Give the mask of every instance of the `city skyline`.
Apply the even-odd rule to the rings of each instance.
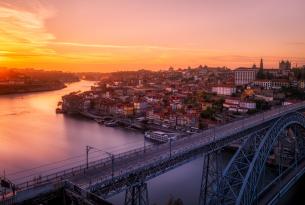
[[[215,1],[205,0],[179,1],[140,1],[136,0],[126,1],[101,1],[93,0],[89,2],[79,1],[53,1],[39,0],[35,1],[1,0],[0,6],[0,67],[12,67],[23,68],[27,67],[71,71],[92,71],[107,72],[125,70],[152,69],[152,70],[165,69],[171,66],[178,68],[192,67],[200,65],[217,66],[226,66],[230,68],[235,68],[240,66],[251,67],[254,62],[258,66],[260,59],[264,58],[264,67],[271,68],[277,68],[280,60],[287,59],[291,61],[293,65],[305,65],[305,27],[305,15],[302,11],[305,5],[301,0],[259,1],[244,1],[236,0],[228,2],[223,0]]]

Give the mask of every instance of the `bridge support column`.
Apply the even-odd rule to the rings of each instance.
[[[124,205],[149,205],[148,194],[147,183],[146,183],[143,182],[138,184],[130,186],[126,191],[125,196],[125,201]]]
[[[208,154],[204,155],[204,160],[203,165],[202,176],[200,192],[199,201],[199,205],[205,205],[209,204],[211,200],[217,204],[217,201],[219,201],[220,197],[217,189],[219,186],[220,179],[222,171],[221,156],[221,151],[219,150]]]
[[[303,130],[298,126],[296,125],[294,128],[294,133],[296,140],[296,156],[297,160],[299,160],[303,158],[305,154],[305,137],[304,139],[305,134],[304,130]]]

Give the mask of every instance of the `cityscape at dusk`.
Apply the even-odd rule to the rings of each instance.
[[[109,0],[0,0],[0,205],[279,205],[305,204],[305,0]]]

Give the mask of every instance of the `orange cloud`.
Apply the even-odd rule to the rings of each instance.
[[[48,18],[50,13],[45,12],[46,10],[44,9],[33,12],[21,10],[5,5],[0,5],[0,46],[1,44],[0,53],[2,59],[11,60],[19,60],[16,58],[23,58],[27,56],[48,55],[54,55],[55,51],[47,47],[47,43],[55,38],[52,34],[46,31],[45,24],[45,19]]]
[[[146,68],[151,69],[167,68],[171,66],[178,67],[197,66],[202,63],[211,66],[226,66],[234,68],[240,66],[250,66],[254,63],[259,63],[260,57],[264,58],[266,67],[276,67],[281,58],[288,59],[300,65],[305,63],[304,52],[304,38],[302,32],[291,32],[289,36],[284,33],[294,29],[288,29],[277,31],[268,26],[266,32],[261,32],[264,27],[257,19],[266,20],[263,15],[250,17],[254,19],[238,18],[246,11],[237,4],[223,4],[237,9],[233,16],[227,16],[226,12],[220,12],[216,14],[212,11],[217,2],[209,5],[198,4],[198,13],[190,9],[185,10],[185,6],[195,7],[194,0],[181,5],[171,2],[168,8],[164,8],[164,1],[157,0],[149,6],[143,1],[139,1],[135,4],[143,8],[136,11],[126,3],[120,6],[110,1],[96,1],[88,3],[82,0],[64,1],[60,0],[44,1],[40,0],[30,1],[8,0],[0,0],[0,66],[13,67],[31,67],[77,71],[87,70],[108,72],[113,70]],[[287,20],[288,26],[294,22],[292,18]],[[229,10],[224,5],[223,10]],[[279,21],[274,17],[275,22]]]

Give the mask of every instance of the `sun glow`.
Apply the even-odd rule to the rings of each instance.
[[[171,66],[178,67],[197,66],[202,63],[212,66],[227,66],[232,68],[239,66],[250,66],[264,56],[267,67],[276,67],[280,58],[289,58],[293,63],[305,64],[305,38],[305,28],[298,26],[305,24],[299,19],[305,19],[304,12],[297,12],[303,5],[281,2],[275,18],[269,18],[269,12],[276,2],[270,1],[266,6],[258,2],[246,3],[242,6],[236,3],[221,2],[222,8],[216,3],[212,4],[208,1],[198,1],[194,0],[177,2],[156,0],[153,4],[149,5],[144,1],[132,0],[118,7],[116,0],[112,3],[104,1],[94,1],[89,4],[79,0],[64,2],[60,0],[48,1],[39,0],[35,1],[18,1],[2,0],[0,4],[0,67],[34,67],[50,69],[61,69],[71,71],[89,70],[106,72],[115,70],[136,69],[146,68],[151,69],[167,68]],[[288,18],[282,16],[286,12],[291,14]],[[256,12],[261,12],[260,16],[251,16]],[[287,25],[291,29],[281,29]],[[289,32],[296,28],[299,32]],[[231,15],[226,10],[232,10]]]

